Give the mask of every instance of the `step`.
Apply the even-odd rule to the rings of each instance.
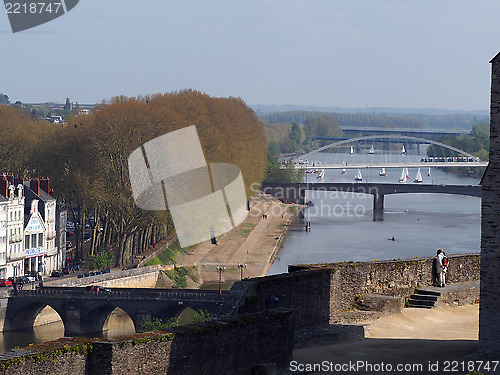
[[[408,300],[408,304],[413,307],[417,307],[415,306],[422,307],[427,307],[431,308],[435,306],[435,305],[434,301],[421,300],[410,298]]]
[[[438,296],[437,297],[441,296],[441,293],[439,292],[428,290],[421,289],[417,289],[415,292],[415,294],[424,295]]]
[[[415,294],[410,297],[412,299],[419,300],[436,302],[438,300],[438,296],[429,295]]]

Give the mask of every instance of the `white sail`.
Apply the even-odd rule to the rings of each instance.
[[[323,179],[324,177],[324,169],[321,169],[319,175],[316,177],[319,179]]]
[[[354,152],[353,146],[351,146],[350,149],[350,154],[352,155]]]
[[[346,174],[346,168],[343,168],[342,170],[342,174]]]
[[[405,154],[406,154],[406,150],[403,144],[402,148],[402,152],[400,153]]]
[[[428,172],[428,176],[431,176],[431,169],[429,166]]]
[[[406,168],[404,169],[405,175],[406,176],[404,177],[409,178],[409,173],[408,168]]]
[[[372,145],[369,151],[369,154],[375,154],[374,146]]]
[[[361,181],[362,179],[362,175],[360,169],[357,170],[357,175],[355,176],[355,180],[357,181]]]
[[[406,173],[404,168],[403,167],[402,172],[400,178],[398,181],[400,183],[406,183]]]
[[[387,176],[387,174],[385,168],[382,168],[380,174],[379,172],[379,176]]]
[[[417,183],[422,183],[423,179],[422,178],[420,167],[417,172],[416,178],[415,178],[414,182]]]

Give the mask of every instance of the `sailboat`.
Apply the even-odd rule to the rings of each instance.
[[[431,169],[429,166],[428,172],[428,176],[431,176]]]
[[[406,168],[404,169],[405,173],[405,176],[408,180],[409,176],[409,173],[408,168]]]
[[[406,183],[406,173],[404,168],[403,167],[402,172],[400,178],[398,181],[400,183]]]
[[[414,182],[417,183],[422,183],[423,181],[420,168],[419,168],[417,172],[416,178],[415,178]]]
[[[354,151],[353,146],[350,146],[350,155],[353,155]]]
[[[401,153],[405,155],[407,154],[405,153],[407,153],[405,148],[403,144],[402,148],[402,152]]]
[[[342,174],[346,174],[346,168],[343,168],[342,170]]]
[[[374,146],[372,145],[369,151],[369,154],[375,154]]]
[[[325,175],[324,170],[325,169],[321,169],[319,175],[316,177],[319,179],[324,179],[324,173]]]
[[[385,168],[382,168],[379,174],[379,176],[387,176],[387,174]]]
[[[362,181],[362,177],[360,169],[357,170],[357,175],[355,177],[355,181]]]

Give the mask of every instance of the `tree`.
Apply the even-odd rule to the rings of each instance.
[[[10,102],[10,100],[8,96],[4,94],[0,93],[0,104],[9,104]]]

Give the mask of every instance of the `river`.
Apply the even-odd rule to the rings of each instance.
[[[268,274],[286,273],[288,264],[315,263],[349,261],[363,261],[434,256],[438,248],[444,249],[447,254],[454,254],[480,251],[480,216],[481,198],[442,194],[397,194],[385,196],[384,221],[373,222],[373,196],[364,194],[316,192],[310,191],[306,193],[307,199],[314,202],[314,207],[307,208],[305,212],[305,220],[311,222],[311,229],[308,233],[301,227],[291,227],[276,259]],[[456,175],[433,168],[429,177],[427,168],[422,168],[423,184],[447,184],[474,185],[480,183],[477,178]],[[386,159],[386,155],[370,155],[366,152],[359,155],[318,153],[313,158],[323,164],[338,162],[379,162]],[[397,183],[403,169],[386,169],[387,177],[379,177],[380,170],[361,170],[364,182],[380,182]],[[326,170],[323,182],[353,182],[357,170],[348,168],[345,175],[341,170]],[[424,155],[403,155],[395,153],[389,155],[389,162],[416,161]],[[409,178],[407,183],[412,183],[418,170],[414,168],[409,170]],[[320,182],[314,174],[307,174],[307,182]]]

